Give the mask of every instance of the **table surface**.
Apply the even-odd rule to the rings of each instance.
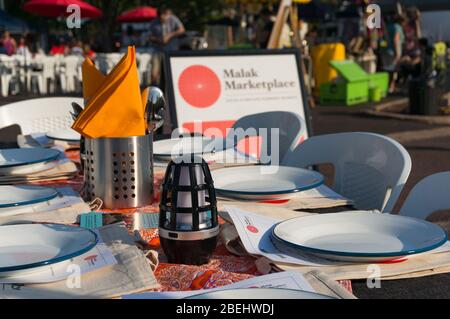
[[[164,262],[164,254],[160,246],[157,229],[140,231],[142,238],[147,242],[149,247],[161,253],[160,264],[156,270],[155,275],[163,290],[173,291],[203,289],[221,286],[253,277],[258,275],[254,257],[238,257],[230,254],[223,245],[219,244],[214,253],[209,263],[200,266],[169,264]],[[450,298],[450,274],[440,274],[421,278],[381,281],[381,288],[371,289],[367,287],[365,280],[352,281],[353,293],[359,298]],[[156,195],[155,204],[143,208],[115,211],[101,210],[106,212],[119,213],[122,219],[131,227],[133,215],[136,211],[148,213],[154,213],[158,211],[158,199]],[[47,183],[57,187],[69,185],[78,191],[82,189],[83,176],[79,176],[71,181],[65,180]],[[11,147],[17,147],[11,139],[0,138],[0,148]],[[348,210],[348,207],[322,210],[312,210],[319,213],[331,213],[343,210]],[[66,152],[67,157],[77,162],[79,157],[77,151]],[[163,178],[162,174],[155,174],[156,187]],[[450,228],[450,222],[445,221],[442,225],[448,232]]]

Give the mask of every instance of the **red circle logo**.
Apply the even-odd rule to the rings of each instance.
[[[258,229],[254,226],[252,225],[248,225],[247,228],[250,232],[254,233],[258,233]]]
[[[221,86],[220,81],[216,73],[206,66],[198,65],[194,65],[185,69],[180,75],[178,83],[179,91],[184,100],[194,107],[203,108],[209,107],[215,103],[220,96],[221,92]]]

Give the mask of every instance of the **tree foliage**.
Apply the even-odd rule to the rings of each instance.
[[[79,36],[83,38],[95,38],[97,42],[100,42],[103,49],[108,51],[112,49],[113,45],[114,34],[120,31],[120,25],[116,21],[117,17],[125,11],[138,6],[148,5],[158,8],[162,5],[169,7],[180,17],[188,30],[195,30],[202,31],[206,22],[219,13],[223,7],[226,0],[84,0],[102,10],[103,15],[100,19],[94,20],[84,25],[82,29],[74,32]],[[58,31],[63,32],[67,31],[63,22],[53,18],[44,18],[22,11],[21,6],[28,0],[6,0],[6,10],[11,14],[22,18],[34,25],[41,31],[53,32]]]

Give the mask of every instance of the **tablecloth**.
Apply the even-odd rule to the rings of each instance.
[[[223,243],[219,243],[213,254],[211,259],[208,264],[199,266],[175,264],[166,263],[164,253],[160,245],[157,229],[148,229],[144,230],[140,230],[139,234],[149,249],[158,250],[160,262],[155,272],[155,276],[161,286],[160,290],[167,291],[173,291],[192,290],[212,288],[222,286],[260,275],[255,264],[256,259],[249,256],[234,256],[227,250]],[[100,211],[108,213],[121,214],[122,219],[128,226],[131,232],[133,225],[133,214],[138,212],[141,213],[157,213],[159,210],[158,206],[159,202],[159,187],[163,178],[163,171],[155,171],[155,187],[154,204],[140,208],[116,210],[100,209]],[[39,183],[56,187],[66,186],[70,186],[76,191],[81,192],[83,187],[83,177],[79,174],[74,179],[55,181]],[[66,151],[66,156],[75,162],[79,164],[79,152],[75,150]],[[340,281],[339,283],[351,292],[351,281]],[[220,223],[225,223],[220,218]]]

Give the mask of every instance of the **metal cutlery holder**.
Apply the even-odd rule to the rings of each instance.
[[[104,207],[110,209],[131,208],[145,206],[152,203],[153,195],[153,133],[142,136],[136,136],[124,138],[98,138],[94,139],[86,138],[84,144],[85,148],[84,155],[85,199],[90,200],[97,198],[103,199]]]

